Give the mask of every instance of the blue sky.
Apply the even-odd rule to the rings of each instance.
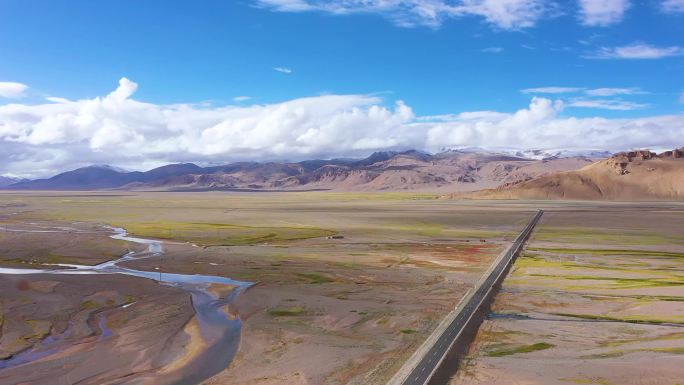
[[[93,136],[104,129],[107,137],[151,139],[151,134],[142,131],[121,133],[131,122],[106,122],[102,114],[94,114],[98,123],[85,130],[79,143],[59,138],[38,139],[35,133],[35,123],[55,120],[57,98],[83,102],[107,96],[124,76],[138,85],[128,97],[164,109],[179,105],[215,112],[227,106],[243,107],[243,113],[261,107],[284,105],[301,98],[320,98],[327,95],[354,95],[360,99],[331,108],[331,116],[320,116],[321,122],[357,108],[371,116],[373,105],[399,115],[395,102],[409,107],[412,115],[387,131],[395,134],[410,125],[433,133],[410,139],[411,132],[391,142],[357,136],[348,149],[332,150],[327,145],[287,146],[264,157],[270,158],[346,155],[376,149],[413,146],[434,150],[439,141],[445,145],[484,145],[483,133],[454,126],[447,129],[421,126],[432,120],[453,120],[455,115],[478,111],[512,114],[530,107],[533,97],[551,101],[553,115],[544,119],[601,118],[615,121],[680,116],[684,111],[684,0],[582,0],[564,1],[538,0],[321,0],[153,1],[1,0],[0,5],[0,108],[0,142],[15,155],[5,175],[31,166],[43,173],[77,164],[62,152],[87,151],[86,161],[108,161],[93,144]],[[152,164],[179,159],[216,160],[251,157],[261,146],[245,144],[218,151],[197,151],[184,145],[127,161]],[[29,162],[27,154],[38,145],[50,147],[55,159]],[[37,117],[29,121],[17,121],[17,104]],[[509,146],[536,147],[555,143],[518,140]],[[253,120],[250,135],[267,135],[258,128],[264,121]],[[206,130],[226,122],[225,117],[193,129]],[[174,133],[173,122],[165,124],[166,138]],[[446,132],[440,140],[434,138],[434,130]],[[651,142],[643,145],[666,146],[669,142]],[[610,141],[585,144],[606,147]]]

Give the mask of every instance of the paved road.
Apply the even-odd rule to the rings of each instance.
[[[462,310],[455,318],[402,384],[407,385],[426,385],[438,367],[442,360],[449,351],[454,341],[468,324],[472,316],[482,304],[487,296],[492,287],[499,279],[512,260],[524,243],[543,213],[543,210],[539,210],[535,216],[515,240],[511,247],[496,267],[492,269],[489,275],[475,291]]]

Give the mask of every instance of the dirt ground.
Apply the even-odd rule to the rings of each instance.
[[[134,236],[164,240],[164,256],[127,262],[129,267],[155,271],[222,276],[255,283],[225,310],[243,321],[239,351],[230,366],[203,383],[208,384],[384,384],[527,222],[537,207],[548,210],[522,256],[518,259],[453,384],[676,384],[683,377],[684,328],[684,240],[681,232],[684,210],[681,205],[571,202],[452,201],[416,194],[260,193],[162,193],[102,194],[33,193],[0,195],[0,267],[33,268],[62,263],[97,264],[141,246],[109,238],[108,226],[124,227]],[[202,345],[188,293],[141,278],[118,276],[4,276],[0,277],[1,332],[0,351],[3,360],[16,358],[35,347],[58,339],[58,351],[0,371],[0,383],[81,383],[85,384],[124,383],[130,374],[179,369]]]
[[[74,264],[93,265],[117,258],[131,250],[138,251],[142,249],[139,245],[109,238],[111,230],[97,224],[39,220],[34,222],[23,221],[5,225],[0,222],[0,263],[5,267],[15,267],[36,268],[46,264]]]
[[[313,384],[377,384],[384,383],[473,284],[491,261],[526,223],[533,212],[529,206],[437,200],[430,196],[403,194],[329,194],[317,193],[277,194],[144,193],[126,194],[87,194],[0,194],[0,217],[3,227],[19,230],[37,226],[78,228],[59,233],[7,232],[2,243],[4,267],[58,263],[97,263],[134,246],[109,239],[101,225],[124,227],[135,236],[163,239],[165,251],[164,257],[130,262],[129,266],[146,270],[222,276],[255,283],[227,310],[244,320],[238,355],[228,368],[204,383],[209,384],[273,384],[286,382]],[[69,295],[54,299],[55,307],[46,307],[39,319],[86,317],[91,333],[71,345],[105,352],[88,361],[70,348],[57,355],[70,363],[56,369],[50,356],[26,365],[0,371],[0,376],[17,383],[18,373],[38,368],[71,383],[75,365],[114,362],[106,357],[120,354],[124,346],[149,347],[146,362],[121,361],[120,371],[94,369],[82,383],[102,383],[105,376],[153,367],[178,356],[177,351],[170,358],[153,350],[161,344],[188,351],[188,296],[142,278],[81,276],[54,286],[71,290]],[[86,345],[87,338],[96,341],[103,334],[96,311],[78,316],[104,286],[114,302],[103,302],[128,318],[112,326],[112,342]],[[131,281],[136,281],[136,297],[150,298],[145,303],[161,302],[155,316],[178,312],[173,322],[149,335],[134,332],[149,323],[140,299],[124,309]],[[22,345],[1,345],[8,356],[62,331],[58,326],[43,327],[41,334],[16,322],[5,324],[7,332],[25,341]],[[42,287],[54,277],[24,276],[30,287]],[[31,307],[13,313],[26,322],[37,311]],[[3,304],[17,300],[13,291],[2,291]],[[2,278],[7,287],[17,287],[16,277]],[[45,295],[29,289],[36,301]],[[88,243],[85,251],[77,245]],[[342,238],[328,239],[332,234]]]
[[[541,221],[522,255],[516,262],[494,303],[492,312],[482,326],[470,351],[451,384],[595,384],[599,385],[646,384],[670,385],[684,383],[684,231],[684,210],[681,206],[653,205],[619,205],[576,211],[548,211]]]

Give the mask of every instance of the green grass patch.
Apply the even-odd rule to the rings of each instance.
[[[508,348],[501,348],[492,350],[487,352],[487,356],[494,357],[500,357],[517,354],[523,353],[527,353],[544,350],[554,347],[555,345],[549,343],[542,342],[533,344],[517,346]]]
[[[646,295],[612,295],[608,298],[627,299],[632,299],[642,301],[655,301],[678,302],[684,302],[684,297],[674,296],[668,296]],[[603,300],[608,296],[603,295],[589,294],[585,294],[581,296],[588,299],[594,299]]]
[[[414,334],[418,332],[414,329],[410,329],[408,328],[406,329],[402,329],[399,331],[403,334]]]
[[[684,353],[684,347],[665,347],[661,348],[644,348],[632,349],[624,351],[618,350],[602,353],[593,354],[591,355],[583,356],[580,358],[587,359],[593,359],[616,358],[621,357],[628,353],[641,352],[661,353],[683,355]]]
[[[137,222],[115,223],[115,226],[124,227],[133,235],[149,238],[182,240],[205,246],[230,246],[245,245],[272,242],[280,242],[323,237],[334,235],[336,231],[312,227],[260,227],[231,224],[211,223],[185,222],[159,221],[155,222]]]
[[[80,306],[81,309],[84,310],[89,310],[96,309],[100,306],[99,305],[96,301],[91,300],[87,300],[83,302],[82,302]]]
[[[626,244],[639,245],[683,244],[684,240],[680,237],[667,236],[657,233],[650,233],[640,230],[612,229],[589,227],[571,227],[541,226],[535,233],[534,238],[538,241],[546,241],[559,243],[592,244],[622,245]]]
[[[306,310],[302,307],[291,307],[287,308],[276,308],[268,310],[268,314],[274,317],[288,317],[301,316],[307,314]]]
[[[307,281],[307,283],[312,284],[319,284],[335,282],[333,281],[335,280],[325,275],[318,273],[298,273],[297,276],[302,279]]]
[[[617,317],[600,315],[584,314],[562,313],[550,313],[559,316],[584,319],[588,320],[609,321],[630,323],[657,324],[664,324],[668,323],[673,324],[684,324],[684,320],[681,316],[674,319],[667,319],[644,315],[630,315],[621,317]]]
[[[569,260],[559,260],[554,257],[545,258],[535,255],[525,254],[517,259],[514,265],[514,269],[539,268],[553,268],[567,270],[583,271],[590,270],[621,271],[628,271],[629,273],[646,274],[653,275],[654,271],[662,272],[662,269],[635,269],[635,267],[646,267],[651,266],[646,263],[637,265],[633,264],[626,265],[618,264],[606,265],[602,264],[598,264],[594,261],[588,261],[580,263]]]
[[[362,268],[366,265],[364,265],[360,263],[345,261],[336,261],[331,263],[337,267],[347,268],[350,269],[355,269]]]
[[[518,336],[528,335],[529,333],[519,331],[509,330],[480,330],[477,335],[478,340],[486,342],[502,341],[509,340],[511,337]]]
[[[610,347],[626,345],[626,344],[637,343],[649,342],[662,341],[679,340],[684,339],[684,332],[678,332],[647,338],[635,338],[627,339],[611,340],[605,341],[600,345],[603,346]]]
[[[525,269],[558,269],[578,271],[595,270],[606,270],[617,271],[626,270],[625,268],[615,267],[606,267],[598,265],[591,265],[581,264],[571,261],[550,260],[541,257],[524,255],[526,256],[518,257],[513,266],[515,275],[525,274],[527,270]]]
[[[684,253],[667,252],[663,251],[650,250],[616,249],[593,249],[571,248],[548,248],[530,247],[526,250],[560,254],[580,254],[603,255],[613,255],[636,256],[668,257],[675,258],[684,258]]]
[[[621,357],[626,354],[626,352],[618,350],[614,350],[614,351],[599,353],[581,356],[582,359],[597,359],[614,358]]]
[[[653,287],[680,286],[684,286],[684,277],[676,276],[673,275],[666,278],[627,278],[611,277],[587,275],[562,275],[540,274],[527,274],[531,277],[536,277],[560,279],[575,281],[601,281],[609,283],[600,287],[606,289],[627,289]],[[598,288],[599,285],[593,285],[588,287],[577,285],[567,289],[575,289]]]
[[[684,354],[684,347],[669,347],[667,348],[658,348],[638,349],[641,351],[657,352],[661,353],[678,354]]]

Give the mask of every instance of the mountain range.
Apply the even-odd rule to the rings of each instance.
[[[684,199],[684,149],[657,154],[649,151],[635,151],[615,154],[607,157],[605,153],[592,151],[585,152],[561,150],[509,151],[502,150],[494,151],[472,148],[449,149],[434,155],[416,150],[376,152],[364,159],[309,160],[298,162],[243,162],[204,167],[191,163],[170,164],[143,172],[129,172],[105,165],[90,166],[62,173],[49,178],[26,181],[7,181],[2,188],[13,190],[107,190],[176,191],[294,191],[319,190],[352,191],[399,191],[403,190],[440,192],[450,197],[523,199],[597,199],[613,200]]]
[[[0,176],[0,188],[3,188],[11,185],[17,183],[24,181],[26,181],[18,178]]]
[[[369,191],[394,190],[470,191],[496,187],[505,184],[529,180],[547,173],[557,171],[574,170],[591,163],[594,159],[584,156],[561,157],[555,156],[539,160],[497,152],[454,149],[432,154],[414,150],[376,152],[364,159],[310,160],[298,162],[241,162],[217,166],[202,167],[192,163],[171,164],[143,172],[128,172],[108,166],[96,165],[61,173],[50,178],[18,182],[4,187],[13,190],[94,190],[107,189],[140,190],[342,190]]]

